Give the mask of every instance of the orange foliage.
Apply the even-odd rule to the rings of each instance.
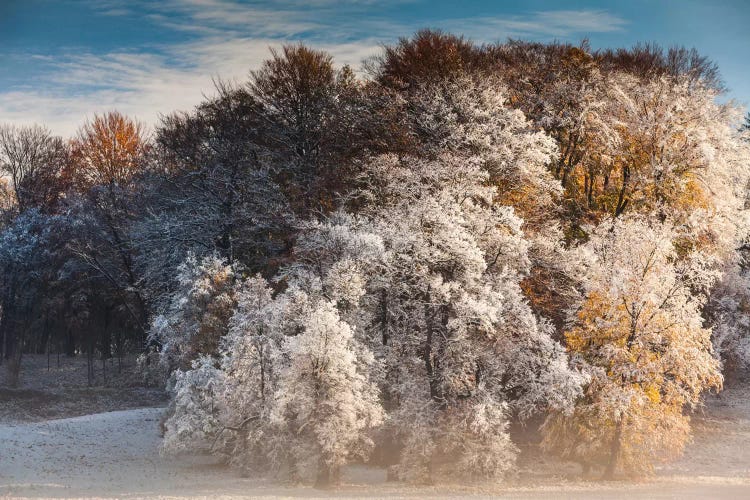
[[[71,161],[66,173],[78,189],[86,190],[96,185],[108,185],[115,184],[125,186],[143,169],[148,148],[148,143],[144,127],[141,123],[114,111],[101,115],[95,115],[94,119],[84,124],[79,131],[77,137],[71,141],[72,150]]]

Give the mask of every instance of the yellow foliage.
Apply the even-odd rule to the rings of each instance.
[[[651,272],[656,281],[662,278],[648,263],[645,268],[631,274],[615,274],[618,280],[633,279],[612,289],[607,283],[590,291],[577,313],[575,324],[564,333],[568,350],[595,368],[592,379],[572,414],[558,413],[550,416],[543,428],[543,448],[567,459],[607,467],[614,459],[617,468],[631,474],[650,473],[655,462],[673,458],[681,452],[689,437],[689,418],[682,413],[685,406],[696,404],[701,391],[711,387],[720,388],[722,381],[717,361],[710,355],[710,331],[674,316],[667,301],[639,292],[644,287],[654,292],[650,282],[641,283]],[[668,255],[660,256],[666,262]]]

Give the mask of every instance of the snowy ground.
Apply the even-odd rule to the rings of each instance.
[[[42,421],[38,412],[21,424],[17,412],[11,420],[0,411],[0,496],[40,498],[52,497],[169,498],[271,497],[294,498],[430,498],[582,498],[586,499],[605,498],[642,499],[649,498],[750,498],[750,389],[746,386],[730,389],[708,401],[705,411],[693,419],[695,438],[680,461],[658,469],[656,477],[640,483],[582,481],[575,466],[564,466],[536,453],[532,446],[525,450],[519,462],[522,469],[517,479],[497,486],[466,486],[412,487],[385,481],[385,473],[381,469],[359,466],[347,470],[342,487],[329,491],[273,485],[260,480],[242,478],[234,471],[224,468],[208,457],[184,457],[178,460],[158,456],[158,423],[162,409],[142,408]],[[64,394],[50,389],[48,385],[23,389],[49,394]],[[0,409],[16,402],[0,390]],[[111,402],[94,398],[97,402],[88,406],[72,405],[78,411]]]
[[[0,425],[0,496],[37,498],[44,497],[290,497],[368,497],[377,498],[420,497],[463,498],[467,497],[556,498],[750,498],[750,421],[735,396],[749,396],[745,393],[724,396],[724,406],[716,406],[716,414],[697,421],[697,438],[683,460],[661,470],[655,479],[638,484],[589,482],[552,476],[535,478],[535,484],[510,483],[495,487],[461,487],[417,488],[386,482],[383,472],[375,468],[356,467],[349,470],[343,485],[336,490],[324,492],[307,488],[278,487],[256,480],[242,478],[205,457],[187,457],[177,460],[160,457],[157,450],[159,439],[157,429],[161,409],[153,408],[119,411],[37,423]]]

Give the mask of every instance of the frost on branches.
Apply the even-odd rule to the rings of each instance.
[[[489,181],[498,188],[494,194],[496,203],[512,206],[523,219],[525,226],[537,228],[549,220],[556,210],[554,206],[556,199],[562,195],[562,187],[546,167],[556,158],[558,151],[554,140],[543,132],[535,130],[522,112],[506,106],[507,92],[502,82],[491,78],[484,79],[464,77],[425,86],[411,98],[411,107],[416,128],[429,155],[434,156],[447,152],[473,157],[489,176]]]
[[[608,220],[592,231],[589,241],[580,248],[581,257],[587,265],[585,284],[587,296],[572,320],[572,328],[565,333],[568,347],[573,356],[588,367],[592,378],[572,413],[552,413],[544,425],[544,449],[588,465],[602,465],[605,469],[605,476],[610,477],[619,469],[632,473],[649,472],[656,461],[672,458],[680,454],[690,435],[689,418],[683,411],[700,403],[700,393],[710,388],[721,388],[722,378],[717,359],[713,356],[710,330],[703,327],[701,311],[706,296],[692,294],[690,260],[687,256],[679,257],[674,243],[678,234],[670,222],[663,223],[637,216]]]
[[[723,361],[725,370],[733,371],[750,368],[750,309],[750,278],[748,274],[747,263],[743,261],[729,266],[718,285],[713,288],[708,308],[709,316],[712,324],[713,343],[718,355]]]
[[[399,469],[401,477],[426,481],[437,475],[497,477],[511,466],[514,449],[505,429],[511,413],[525,416],[546,407],[567,408],[579,392],[582,377],[569,368],[564,350],[550,338],[551,326],[533,314],[518,284],[529,268],[528,246],[521,227],[522,223],[511,208],[495,204],[496,188],[488,183],[490,176],[479,157],[445,154],[433,160],[387,156],[377,158],[366,168],[367,188],[362,196],[376,201],[368,215],[385,244],[386,254],[381,272],[370,280],[370,290],[371,342],[379,342],[386,368],[385,398],[393,408],[389,424],[404,442]]]
[[[372,354],[355,341],[351,327],[341,320],[333,304],[325,299],[312,305],[300,319],[305,326],[304,334],[284,337],[281,354],[287,361],[281,369],[270,423],[281,430],[284,438],[275,451],[279,455],[287,455],[296,472],[317,470],[317,484],[326,484],[336,479],[340,466],[355,458],[367,458],[374,444],[366,432],[382,423],[384,415],[379,401],[377,388],[370,379],[369,372],[374,362]]]
[[[211,440],[221,428],[220,413],[220,401],[217,396],[217,389],[222,383],[222,374],[214,365],[213,359],[209,356],[201,356],[192,362],[191,369],[184,371],[178,369],[173,375],[173,400],[172,404],[173,412],[172,418],[167,419],[164,425],[164,439],[162,445],[163,452],[176,453],[199,450],[204,451],[211,450]]]
[[[149,343],[161,344],[161,361],[171,369],[178,367],[188,368],[191,362],[201,354],[213,355],[217,353],[219,341],[227,332],[229,319],[233,312],[235,304],[234,294],[235,270],[222,259],[215,255],[206,257],[199,262],[192,254],[178,269],[178,288],[164,312],[153,320],[149,334]]]
[[[552,137],[532,125],[520,110],[510,108],[507,104],[509,93],[502,81],[494,78],[463,77],[458,79],[429,84],[410,98],[415,127],[421,138],[427,157],[434,157],[448,152],[459,157],[469,158],[488,176],[486,181],[496,188],[493,197],[493,204],[512,206],[515,214],[521,218],[525,238],[528,242],[528,257],[531,261],[522,285],[536,313],[554,320],[559,319],[560,313],[574,298],[570,262],[561,244],[563,233],[559,225],[560,201],[563,195],[563,185],[554,176],[550,166],[558,163],[559,149]],[[590,108],[583,116],[588,117],[595,115]],[[597,122],[590,124],[591,128],[600,129]]]
[[[352,328],[340,318],[335,304],[318,292],[309,294],[292,283],[286,291],[274,297],[264,279],[257,277],[241,281],[235,286],[237,306],[230,321],[228,334],[223,338],[216,358],[203,357],[187,372],[177,372],[175,388],[175,412],[166,422],[165,450],[200,445],[205,441],[195,438],[212,435],[211,451],[226,455],[230,461],[241,467],[263,470],[298,480],[316,479],[321,485],[335,480],[341,465],[355,458],[366,458],[373,445],[368,432],[383,421],[384,415],[371,374],[375,362],[373,356],[354,336]],[[212,412],[204,410],[210,399]]]
[[[420,103],[424,125],[439,127],[445,117],[457,116],[445,130],[432,132],[446,141],[427,157],[379,155],[362,164],[358,190],[349,201],[359,209],[357,216],[341,211],[302,225],[290,263],[277,274],[275,295],[261,278],[238,280],[231,295],[237,303],[214,362],[222,376],[214,394],[219,399],[222,425],[215,438],[216,450],[240,466],[263,469],[300,479],[335,480],[341,465],[370,454],[375,429],[399,442],[395,471],[404,479],[423,481],[445,476],[499,478],[512,467],[517,451],[508,434],[509,419],[547,410],[570,411],[587,377],[570,367],[564,348],[552,339],[553,326],[533,312],[520,287],[531,267],[530,244],[523,229],[524,221],[505,203],[502,178],[512,185],[534,180],[536,195],[548,194],[539,204],[547,204],[560,189],[543,167],[555,148],[544,135],[530,130],[522,114],[504,109],[502,96],[482,86],[463,92],[449,86]],[[195,331],[193,314],[196,291],[176,297],[173,316]],[[201,270],[193,273],[187,290],[217,289],[206,284]],[[175,336],[177,346],[186,342]]]
[[[703,390],[722,387],[719,362],[711,346],[711,328],[724,352],[743,352],[741,311],[748,293],[737,248],[746,241],[748,223],[742,187],[747,184],[746,145],[729,126],[732,108],[715,104],[711,93],[697,84],[664,78],[645,83],[617,73],[608,76],[611,87],[593,96],[584,121],[601,124],[605,138],[585,159],[599,162],[607,181],[597,196],[589,184],[590,207],[606,208],[584,232],[588,241],[563,248],[557,203],[564,190],[548,169],[555,166],[556,146],[546,135],[533,129],[521,113],[506,108],[503,87],[468,78],[428,85],[409,95],[409,113],[420,145],[413,155],[380,154],[358,162],[357,189],[346,197],[345,207],[300,225],[293,252],[270,284],[260,278],[240,279],[220,261],[188,262],[183,270],[185,284],[160,324],[180,334],[163,335],[165,355],[190,360],[197,353],[210,353],[217,381],[211,388],[218,407],[212,448],[240,466],[323,483],[335,480],[341,466],[352,460],[366,459],[375,446],[397,450],[397,457],[386,457],[400,478],[416,481],[452,476],[498,478],[512,467],[517,451],[508,434],[509,420],[549,411],[544,429],[546,449],[584,464],[602,464],[607,474],[649,471],[654,462],[679,455],[690,433],[685,408],[696,406]],[[564,336],[574,369],[550,322],[537,313],[574,308]],[[193,348],[207,330],[212,343]],[[201,391],[182,391],[194,400]],[[570,183],[580,180],[571,167]]]

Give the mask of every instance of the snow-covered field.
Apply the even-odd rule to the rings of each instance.
[[[186,457],[176,460],[159,456],[158,424],[161,408],[150,408],[120,411],[33,423],[0,425],[0,497],[115,497],[119,498],[170,497],[240,497],[369,498],[429,497],[452,498],[480,497],[541,498],[750,498],[750,390],[730,389],[719,398],[712,398],[704,414],[694,420],[696,438],[682,460],[658,470],[655,478],[639,483],[614,482],[610,483],[581,481],[574,476],[568,478],[553,474],[554,464],[541,464],[534,470],[533,460],[525,465],[518,480],[497,486],[453,487],[412,487],[386,481],[382,470],[365,467],[355,467],[348,470],[342,486],[334,490],[323,491],[302,487],[283,487],[255,479],[241,478],[237,472],[224,468],[208,457]]]

